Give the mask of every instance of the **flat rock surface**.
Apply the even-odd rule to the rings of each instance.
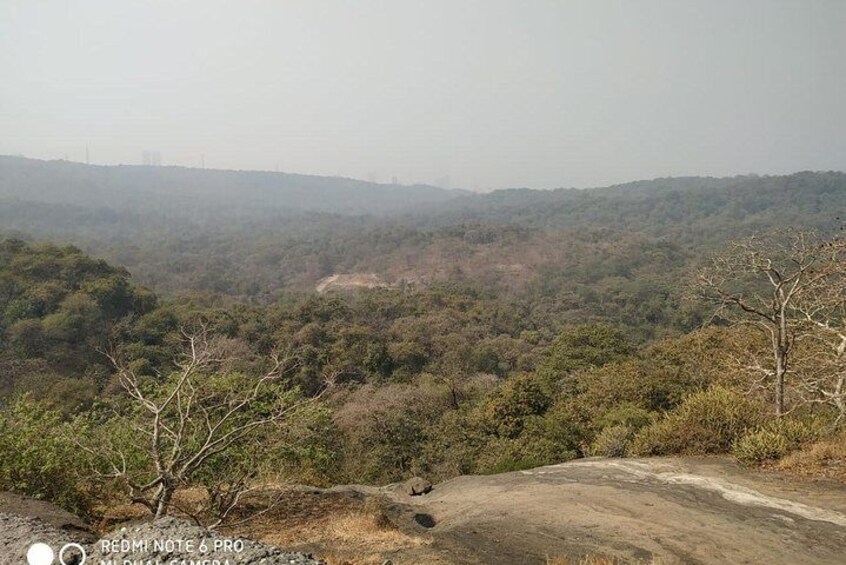
[[[567,557],[573,559],[586,555],[603,555],[633,562],[672,564],[846,564],[846,487],[840,484],[810,481],[782,475],[745,470],[723,458],[655,458],[651,459],[588,459],[502,475],[460,477],[438,485],[424,497],[411,497],[393,491],[392,498],[426,517],[433,542],[427,548],[432,562],[466,564],[546,563],[548,557]]]

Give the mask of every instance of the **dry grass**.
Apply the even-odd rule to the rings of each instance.
[[[604,557],[588,556],[580,558],[577,562],[563,557],[547,558],[546,565],[619,565],[620,561],[610,558]]]
[[[398,552],[420,548],[431,543],[431,538],[405,534],[396,528],[382,509],[381,503],[376,499],[365,499],[351,492],[319,492],[290,490],[286,492],[279,504],[270,511],[238,526],[223,529],[223,534],[242,536],[290,549],[316,553],[329,565],[380,565]],[[141,505],[115,505],[102,508],[103,517],[102,530],[109,530],[124,521],[149,517],[149,511]],[[201,506],[207,495],[200,489],[182,489],[175,497],[176,506],[191,513]],[[261,495],[245,500],[244,510],[247,516],[266,502]],[[177,509],[173,515],[182,515]]]
[[[790,454],[776,464],[775,468],[804,476],[823,477],[846,482],[846,432],[832,438],[825,439]]]
[[[627,565],[660,565],[660,561],[652,561],[648,562],[638,561],[632,562],[610,557],[598,556],[584,556],[577,560],[573,560],[565,557],[561,557],[547,558],[546,565]]]
[[[329,565],[382,565],[386,560],[382,557],[377,555],[373,556],[359,557],[349,557],[342,554],[330,553],[329,554],[321,555],[321,559]]]
[[[402,533],[386,523],[379,515],[363,511],[352,511],[335,516],[331,516],[311,523],[303,523],[293,529],[263,536],[263,540],[280,546],[301,545],[337,545],[352,551],[382,552],[419,546],[426,542],[422,539]]]
[[[380,565],[389,557],[399,551],[417,548],[431,543],[429,538],[405,534],[397,529],[382,510],[378,501],[372,499],[365,501],[351,493],[317,493],[289,492],[277,509],[227,533],[240,535],[290,549],[313,551],[330,565]]]

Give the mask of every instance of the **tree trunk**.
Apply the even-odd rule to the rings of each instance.
[[[777,326],[775,336],[775,359],[776,365],[775,369],[776,403],[776,413],[779,418],[785,414],[785,378],[788,368],[788,354],[790,347],[787,324],[786,301],[782,300],[782,305],[778,313]]]
[[[775,383],[776,389],[775,393],[776,399],[776,413],[778,417],[784,416],[785,408],[784,392],[785,386],[785,365],[781,355],[784,355],[780,353],[777,359],[776,366],[776,374]]]
[[[155,518],[159,518],[167,516],[168,512],[175,488],[168,483],[162,483],[155,497],[155,505],[156,509],[155,514]]]

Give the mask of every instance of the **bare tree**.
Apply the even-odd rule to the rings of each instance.
[[[826,253],[815,235],[802,232],[784,232],[768,238],[755,237],[731,243],[725,252],[713,258],[707,266],[699,270],[696,277],[699,296],[719,305],[715,316],[735,325],[749,325],[763,332],[769,343],[769,360],[762,360],[752,353],[743,366],[753,377],[753,386],[763,386],[771,380],[774,394],[776,414],[780,416],[786,413],[786,379],[791,370],[791,355],[797,340],[807,328],[794,314],[794,306],[807,294],[820,285],[829,274],[824,267]]]
[[[826,276],[801,296],[794,305],[794,309],[800,320],[807,324],[808,330],[803,342],[804,371],[799,382],[800,390],[806,401],[829,404],[836,409],[835,428],[846,419],[846,241],[834,240],[821,245],[821,250],[825,255],[825,262],[821,270]]]
[[[196,333],[183,332],[184,350],[175,361],[175,372],[157,377],[139,375],[130,363],[113,353],[108,354],[117,371],[117,378],[127,401],[112,411],[110,422],[125,431],[103,439],[95,446],[77,442],[84,449],[105,463],[108,476],[119,480],[128,488],[132,501],[143,504],[157,517],[168,515],[177,489],[191,484],[197,475],[219,468],[222,460],[258,440],[270,430],[284,426],[294,414],[316,398],[303,398],[290,386],[288,377],[295,364],[291,356],[271,355],[263,372],[251,375],[227,370],[233,359],[227,357],[226,348],[211,338],[204,327]],[[243,461],[227,467],[236,471],[232,477],[221,477],[216,488],[209,488],[209,502],[218,517],[215,526],[230,513],[245,493],[251,489],[249,468],[255,461]]]

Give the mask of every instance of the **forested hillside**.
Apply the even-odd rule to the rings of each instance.
[[[839,237],[846,197],[846,175],[837,172],[723,179],[664,179],[593,190],[505,191],[473,196],[416,188],[374,214],[358,213],[389,186],[338,191],[357,202],[338,214],[321,210],[318,200],[332,194],[319,180],[312,211],[252,204],[232,209],[224,187],[247,185],[263,174],[118,168],[6,160],[0,209],[4,241],[0,248],[0,393],[8,407],[0,417],[0,485],[92,512],[97,501],[135,499],[158,513],[182,485],[202,486],[219,502],[252,482],[276,477],[314,483],[386,483],[421,473],[434,479],[518,469],[594,454],[732,453],[751,464],[776,460],[820,474],[821,454],[791,464],[790,453],[840,453],[846,389],[837,331],[843,324],[844,243]],[[801,297],[783,308],[785,348],[778,380],[767,333],[750,330],[777,318],[745,319],[753,309],[733,308],[750,297],[770,305],[769,283],[802,280]],[[217,179],[176,196],[148,190],[145,183],[160,172],[166,178]],[[314,291],[319,280],[343,272],[373,283],[367,288]],[[17,456],[24,444],[32,457],[50,456],[56,467],[36,468]],[[141,430],[155,436],[155,427],[167,438],[154,446],[128,440]],[[177,201],[192,194],[200,201],[190,211],[181,210]],[[204,456],[201,450],[219,440],[227,446]],[[59,171],[72,170],[63,193]],[[82,457],[88,467],[61,464]],[[209,506],[204,519],[222,511]]]
[[[102,351],[107,347],[112,329],[121,320],[148,312],[156,307],[156,298],[151,292],[130,285],[128,271],[88,257],[71,246],[60,247],[48,244],[32,248],[20,241],[8,240],[0,243],[0,395],[23,389],[60,399],[69,410],[81,403],[90,402],[107,380],[110,370]]]
[[[755,230],[801,225],[816,228],[829,228],[837,224],[830,212],[843,209],[846,198],[846,174],[839,172],[803,172],[785,176],[743,176],[724,178],[695,177],[658,179],[589,190],[562,189],[551,191],[520,189],[501,191],[477,197],[464,197],[445,205],[437,206],[437,216],[443,223],[468,222],[489,222],[551,229],[589,229],[601,226],[620,231],[635,231],[691,243],[714,241]],[[423,222],[432,221],[425,215]]]
[[[581,322],[606,320],[637,329],[638,339],[692,329],[701,317],[680,301],[682,280],[689,269],[730,239],[781,228],[837,230],[846,205],[846,174],[803,172],[782,177],[683,178],[642,181],[600,189],[543,191],[516,189],[478,195],[423,187],[393,187],[333,179],[278,174],[147,167],[97,167],[68,163],[5,158],[0,159],[0,231],[7,236],[70,243],[128,269],[137,281],[170,298],[186,292],[208,292],[251,303],[271,304],[286,292],[311,292],[321,280],[334,274],[366,274],[396,288],[417,289],[443,283],[499,294],[534,311],[536,316]]]
[[[788,321],[791,335],[799,335],[787,396],[790,417],[772,419],[773,389],[740,359],[770,364],[768,337],[724,312],[712,326],[644,344],[636,328],[661,332],[653,319],[630,327],[604,322],[589,323],[565,300],[516,298],[508,294],[442,282],[411,292],[391,288],[340,294],[289,293],[270,306],[235,304],[208,294],[167,302],[128,282],[127,272],[86,256],[74,248],[7,240],[0,248],[0,366],[5,409],[0,415],[0,487],[51,499],[90,513],[102,501],[140,500],[153,511],[161,507],[162,493],[136,485],[157,484],[155,458],[166,457],[176,469],[167,487],[247,488],[251,481],[287,479],[315,483],[387,483],[420,474],[439,480],[467,473],[492,473],[525,468],[591,455],[611,456],[730,452],[751,465],[816,450],[784,464],[819,473],[844,447],[836,434],[843,415],[842,375],[837,334],[807,326],[797,314]],[[829,303],[846,274],[843,244],[825,240],[790,257],[763,246],[787,278],[795,278],[794,258],[826,274],[825,287],[816,283],[802,294],[816,321],[840,325],[841,306]],[[252,431],[208,458],[196,456],[205,444],[243,429]],[[766,281],[745,278],[726,279],[752,297],[766,290]],[[138,433],[152,434],[155,428],[167,434],[160,443],[138,442]],[[691,296],[685,302],[692,311],[714,311]],[[50,457],[51,466],[30,465],[24,457]],[[203,519],[214,520],[221,508],[203,507]],[[748,392],[749,382],[764,383]]]

